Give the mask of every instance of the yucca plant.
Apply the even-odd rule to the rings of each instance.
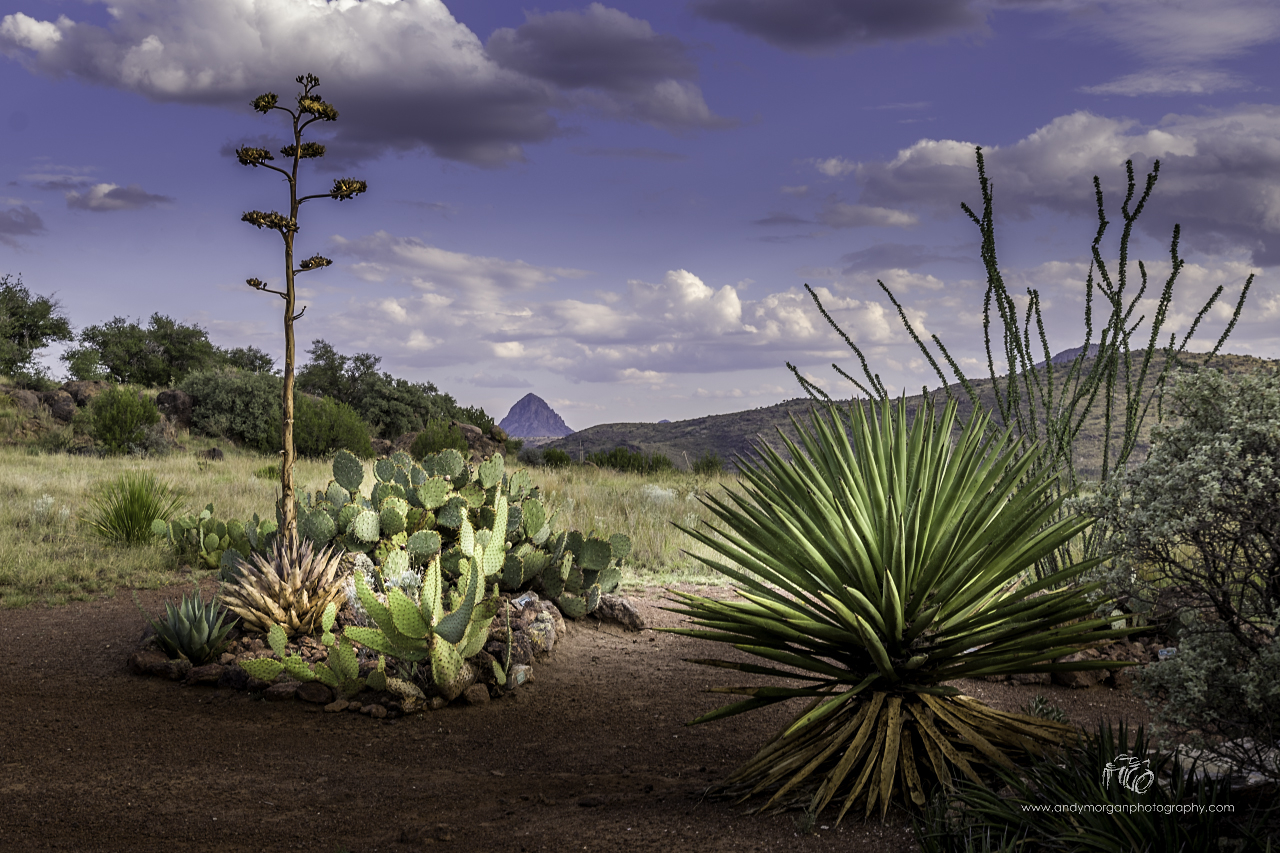
[[[82,519],[93,533],[108,542],[133,546],[155,540],[151,524],[156,520],[169,521],[179,506],[181,499],[170,486],[160,481],[151,472],[125,472],[101,486],[91,500],[91,514]]]
[[[330,603],[340,606],[346,598],[339,574],[341,551],[330,547],[316,550],[309,540],[289,542],[284,537],[276,537],[270,557],[254,553],[249,561],[237,561],[234,581],[222,584],[220,595],[227,607],[243,619],[247,629],[268,633],[277,623],[288,636],[317,634],[322,627],[323,614]]]
[[[237,622],[234,618],[230,623],[223,624],[228,614],[214,598],[206,603],[197,588],[190,599],[184,594],[181,604],[176,608],[171,602],[166,602],[166,614],[163,619],[149,620],[161,646],[170,657],[189,659],[193,665],[199,666],[217,659],[227,646],[227,635]]]
[[[731,562],[698,558],[736,581],[740,601],[720,601],[682,592],[672,609],[697,625],[673,632],[729,644],[765,660],[764,664],[706,658],[696,663],[801,682],[801,686],[725,686],[714,690],[748,697],[692,721],[703,723],[800,697],[810,703],[789,725],[726,781],[723,791],[744,796],[774,791],[764,808],[808,799],[813,815],[839,799],[839,820],[861,799],[867,815],[897,799],[923,806],[932,787],[961,775],[980,785],[991,766],[1014,767],[1014,757],[1075,739],[1071,725],[988,708],[947,683],[961,677],[1115,667],[1112,661],[1053,662],[1080,648],[1129,633],[1091,616],[1096,584],[1067,585],[1099,560],[1086,560],[1036,581],[1035,562],[1088,527],[1090,519],[1058,516],[1052,472],[1034,466],[1038,454],[988,430],[989,416],[977,412],[953,443],[957,409],[952,401],[938,418],[931,404],[923,405],[909,426],[904,398],[896,404],[860,405],[814,413],[810,429],[796,425],[804,450],[782,435],[790,460],[763,444],[758,464],[738,463],[743,489],[702,500],[721,523],[708,522],[711,531],[680,528]]]

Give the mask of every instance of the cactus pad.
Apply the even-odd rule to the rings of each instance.
[[[392,614],[395,628],[407,638],[420,639],[426,637],[431,629],[423,619],[417,605],[403,593],[400,589],[393,587],[388,594],[388,608]]]
[[[425,509],[433,510],[443,505],[448,498],[451,490],[451,484],[441,477],[430,477],[418,486],[415,491],[419,501]]]
[[[403,498],[395,497],[389,497],[381,503],[379,517],[382,536],[394,535],[405,531],[406,517],[409,508],[408,504]]]
[[[387,483],[393,481],[396,469],[395,463],[388,459],[378,459],[374,465],[374,475],[378,482]]]
[[[333,474],[336,481],[343,489],[352,494],[357,492],[364,478],[364,467],[360,460],[353,454],[344,449],[338,451],[333,462]]]
[[[406,546],[409,554],[414,557],[421,558],[429,557],[439,552],[441,548],[441,536],[433,530],[420,530],[409,537]]]
[[[325,498],[333,507],[341,507],[350,502],[351,496],[349,491],[343,487],[335,480],[331,480],[328,485],[326,491]]]
[[[591,537],[585,540],[579,552],[579,560],[584,570],[599,571],[605,568],[612,558],[612,550],[609,542],[595,537]]]
[[[489,490],[501,484],[504,471],[504,461],[501,454],[496,454],[478,466],[477,475],[480,487],[484,490]]]
[[[379,539],[380,525],[378,514],[370,510],[364,510],[354,518],[348,532],[363,543],[374,543]]]
[[[587,604],[587,600],[582,597],[569,592],[565,592],[555,600],[561,611],[565,616],[575,620],[583,618],[588,611]]]

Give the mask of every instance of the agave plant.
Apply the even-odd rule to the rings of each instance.
[[[227,634],[234,627],[236,620],[223,624],[228,613],[213,598],[207,603],[203,601],[197,589],[189,600],[185,594],[178,608],[166,601],[166,616],[162,619],[150,621],[158,641],[170,657],[189,659],[196,667],[210,662],[218,657],[227,646]]]
[[[330,547],[316,550],[309,540],[288,542],[285,537],[276,537],[270,558],[254,553],[248,562],[242,560],[236,565],[234,581],[222,583],[220,595],[227,607],[241,617],[248,629],[268,633],[273,625],[279,624],[288,637],[313,634],[321,630],[324,611],[331,602],[340,607],[346,597],[339,576],[341,551]]]
[[[765,444],[757,465],[739,464],[744,489],[703,500],[720,523],[686,532],[731,562],[698,558],[735,581],[741,600],[721,601],[681,592],[672,609],[698,625],[673,632],[729,644],[765,660],[763,664],[706,658],[699,663],[802,684],[714,688],[747,697],[692,721],[702,723],[797,698],[807,699],[808,707],[722,786],[727,794],[774,793],[764,808],[810,798],[807,808],[815,816],[837,797],[841,802],[838,820],[861,799],[867,815],[897,799],[923,806],[932,787],[961,775],[980,785],[995,765],[1010,768],[1025,748],[1037,752],[1075,738],[1068,724],[990,709],[946,683],[961,677],[1113,667],[1106,661],[1053,662],[1083,647],[1128,633],[1091,618],[1095,585],[1069,583],[1099,562],[1087,559],[1036,582],[1035,563],[1085,529],[1091,521],[1073,516],[1054,521],[1060,501],[1052,498],[1052,473],[1034,467],[1038,448],[1027,450],[989,429],[989,417],[977,412],[952,445],[957,411],[951,402],[939,418],[927,403],[908,426],[905,400],[866,410],[860,405],[814,413],[811,430],[796,424],[804,449],[782,436],[790,461]]]

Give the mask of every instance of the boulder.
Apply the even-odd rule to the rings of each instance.
[[[1098,685],[1107,677],[1108,672],[1104,669],[1052,672],[1052,682],[1059,685],[1077,689]],[[1103,655],[1096,649],[1086,649],[1057,659],[1057,662],[1073,662],[1093,660],[1101,660]]]
[[[333,701],[333,695],[329,687],[317,681],[303,683],[297,688],[296,695],[300,700],[316,704],[327,705]]]
[[[295,699],[300,683],[295,681],[284,681],[272,684],[263,691],[263,698],[267,701],[285,701]]]
[[[65,423],[70,423],[76,412],[76,402],[70,393],[61,389],[56,389],[39,395],[42,403],[48,407],[54,418]]]
[[[181,428],[186,429],[191,428],[192,406],[191,397],[183,391],[175,389],[161,391],[156,398],[156,404],[161,414],[168,418]]]
[[[646,627],[644,619],[634,604],[624,597],[610,594],[601,595],[598,607],[591,615],[603,622],[615,624],[628,631],[641,631]]]
[[[71,395],[78,407],[88,406],[96,396],[111,387],[111,383],[105,380],[76,380],[64,383],[61,387]]]
[[[487,687],[483,684],[476,683],[470,686],[462,694],[463,700],[469,705],[478,705],[487,704],[491,698]]]
[[[184,685],[217,685],[221,680],[226,668],[225,666],[217,663],[214,663],[192,668],[184,680]]]
[[[32,391],[25,389],[11,389],[7,393],[10,398],[19,409],[34,411],[38,410],[41,404],[40,395]]]

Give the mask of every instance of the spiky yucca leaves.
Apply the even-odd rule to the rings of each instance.
[[[791,461],[764,444],[758,465],[740,467],[744,491],[703,500],[722,524],[686,532],[732,562],[702,561],[736,581],[742,601],[719,601],[680,592],[675,610],[698,626],[674,632],[725,643],[766,660],[761,665],[714,659],[696,662],[743,672],[799,680],[804,686],[756,686],[716,688],[747,697],[693,721],[706,722],[799,697],[810,703],[787,728],[728,780],[725,791],[746,795],[775,790],[766,807],[808,795],[813,815],[839,799],[839,819],[860,799],[868,813],[897,799],[924,805],[928,789],[959,774],[981,784],[986,767],[1014,765],[1010,753],[1061,743],[1074,732],[1069,725],[986,708],[945,683],[960,677],[1110,667],[1112,662],[1053,663],[1054,659],[1128,631],[1107,629],[1106,619],[1092,619],[1094,585],[1066,586],[1099,561],[1084,561],[1035,583],[1035,562],[1088,527],[1089,519],[1056,520],[1049,472],[1030,473],[1038,448],[1023,453],[1009,438],[988,433],[988,416],[976,414],[952,445],[956,418],[954,402],[939,417],[927,404],[908,427],[905,400],[867,412],[860,405],[813,414],[812,429],[799,427],[804,451],[783,436]]]
[[[340,606],[346,595],[338,581],[341,551],[330,547],[314,550],[311,542],[305,540],[289,545],[285,537],[276,537],[270,558],[254,553],[250,562],[241,561],[237,566],[235,580],[221,584],[220,596],[227,607],[241,617],[247,629],[268,632],[274,624],[279,624],[287,636],[315,634],[321,625],[324,612],[330,602]]]
[[[199,666],[217,659],[228,644],[227,635],[237,620],[224,624],[227,613],[215,600],[203,602],[198,588],[190,599],[185,594],[178,608],[166,601],[166,616],[162,619],[149,621],[160,644],[170,657],[189,659],[193,665]]]

